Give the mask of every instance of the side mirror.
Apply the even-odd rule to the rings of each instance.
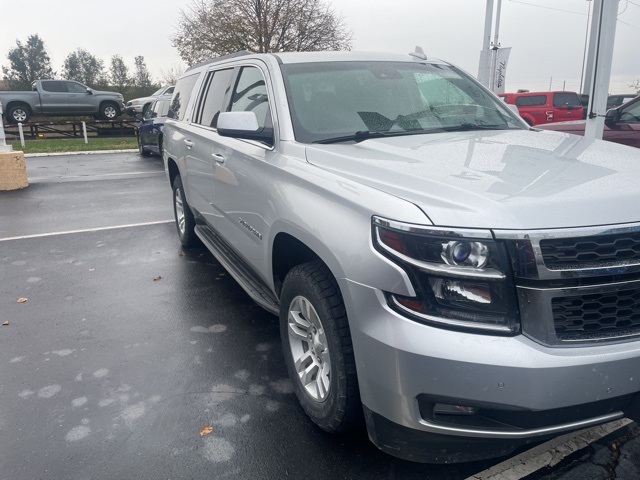
[[[91,88],[87,88],[87,94],[89,95],[93,95],[94,92],[93,91]]]
[[[618,122],[620,118],[620,112],[617,107],[612,109],[608,110],[605,116],[605,123],[608,127],[612,127],[616,125]]]
[[[254,112],[221,112],[217,121],[217,130],[219,135],[226,137],[231,137],[250,140],[254,140],[273,145],[273,128],[261,127]]]

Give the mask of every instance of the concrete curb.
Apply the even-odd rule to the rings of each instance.
[[[87,155],[100,154],[123,153],[133,153],[139,151],[136,149],[124,149],[122,150],[103,150],[89,151],[67,152],[36,153],[26,154],[24,156],[25,158],[38,157],[59,156],[70,155]]]

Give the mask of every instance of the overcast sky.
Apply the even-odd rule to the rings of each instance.
[[[41,0],[0,0],[0,65],[8,66],[7,54],[18,40],[24,42],[30,34],[38,33],[44,41],[56,72],[60,75],[65,57],[79,47],[104,60],[106,68],[112,55],[119,53],[133,72],[135,55],[143,55],[155,81],[160,81],[161,72],[184,67],[169,38],[175,33],[180,10],[187,10],[192,0],[164,0],[155,2],[136,0],[87,0],[80,2]],[[429,56],[450,61],[476,76],[483,35],[486,0],[329,0],[354,35],[353,50],[410,52],[419,44]],[[512,48],[506,79],[506,91],[513,91],[522,87],[532,90],[565,89],[578,91],[580,85],[589,0],[503,0],[500,30],[500,45]],[[620,0],[611,82],[610,93],[623,93],[633,91],[628,85],[640,77],[640,0]]]

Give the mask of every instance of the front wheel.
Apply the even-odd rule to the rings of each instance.
[[[345,308],[337,282],[327,267],[320,260],[296,266],[287,275],[283,283],[280,301],[280,329],[286,365],[296,394],[304,410],[319,427],[328,432],[342,432],[351,430],[360,425],[362,414],[353,349]]]
[[[195,233],[195,219],[193,214],[186,201],[184,190],[180,176],[176,176],[172,183],[174,215],[180,241],[185,248],[192,247],[198,244],[198,239]]]
[[[99,115],[102,119],[111,120],[115,119],[121,114],[116,104],[112,102],[106,102],[100,105]]]

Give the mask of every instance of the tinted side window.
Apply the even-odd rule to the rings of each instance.
[[[62,81],[43,81],[42,80],[41,85],[42,90],[49,92],[66,92],[66,87],[65,89]]]
[[[232,102],[230,111],[251,111],[255,113],[259,124],[262,127],[271,125],[267,92],[265,82],[261,71],[255,67],[243,67],[232,96]]]
[[[209,73],[205,82],[205,86],[201,111],[198,122],[199,124],[215,128],[220,111],[224,109],[224,100],[230,87],[230,81],[233,73],[233,69],[225,69]]]
[[[176,85],[170,108],[168,113],[168,117],[180,120],[184,118],[189,100],[192,94],[193,88],[199,75],[197,72],[179,79]]]
[[[523,96],[517,97],[515,101],[515,105],[520,106],[525,106],[546,105],[546,95],[532,95],[530,96]]]
[[[620,122],[627,123],[640,123],[640,100],[632,104],[622,107],[620,118]]]
[[[581,106],[579,98],[577,94],[573,92],[564,92],[560,93],[553,93],[553,106]]]

